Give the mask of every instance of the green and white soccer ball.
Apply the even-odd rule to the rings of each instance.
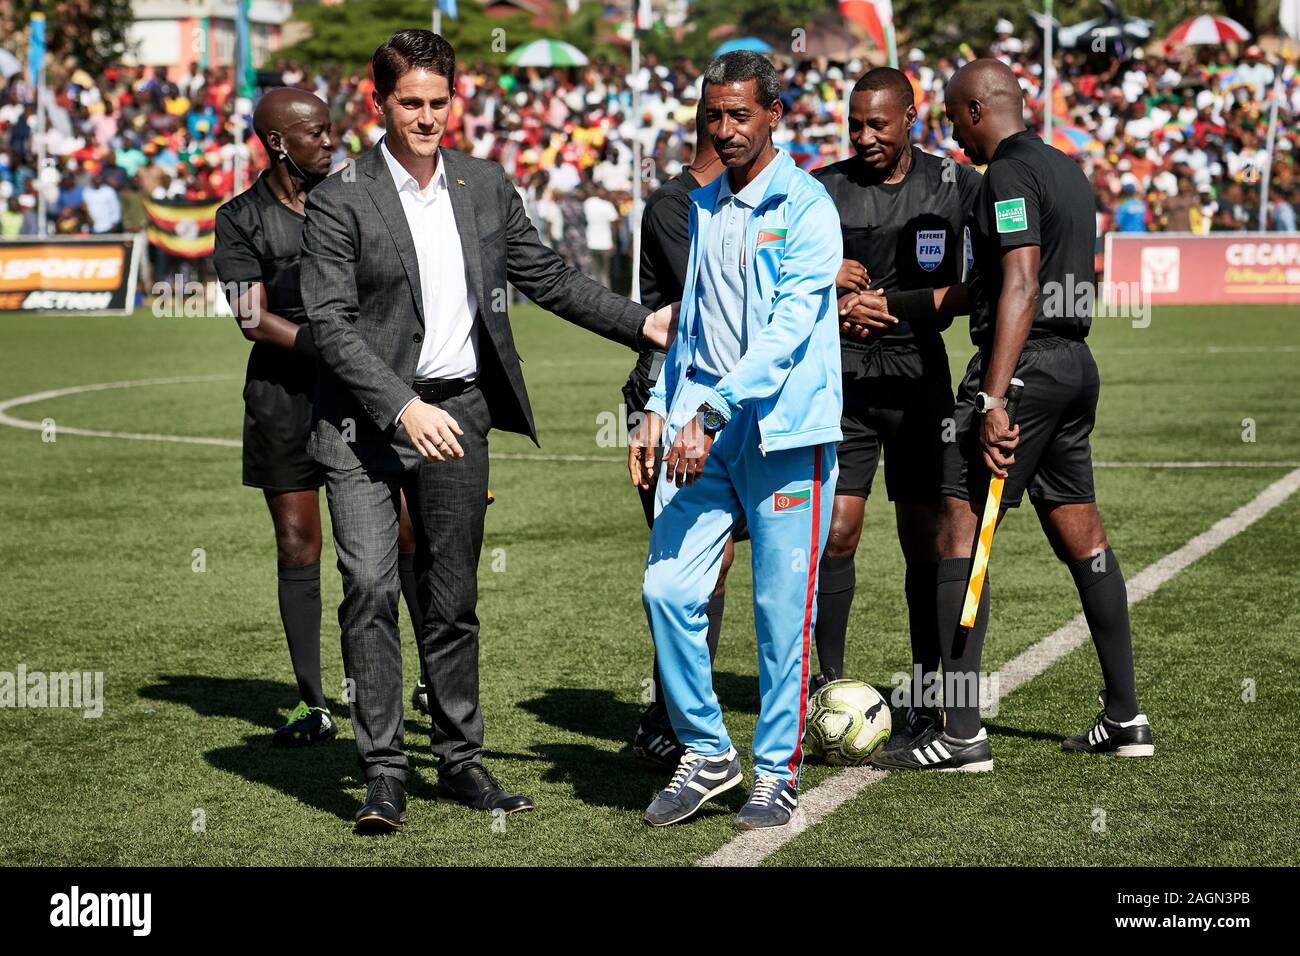
[[[821,687],[812,696],[809,704],[804,741],[805,756],[833,765],[852,766],[864,764],[889,738],[891,730],[891,711],[885,699],[870,685],[860,680],[839,679]]]

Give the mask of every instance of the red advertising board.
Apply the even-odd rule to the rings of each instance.
[[[1109,301],[1114,302],[1119,288],[1141,288],[1153,304],[1300,304],[1300,233],[1224,233],[1204,235],[1181,233],[1111,233],[1105,235],[1105,275]]]

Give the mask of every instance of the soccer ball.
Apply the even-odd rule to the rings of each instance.
[[[886,701],[871,685],[858,680],[840,679],[822,686],[811,696],[804,740],[805,753],[809,758],[838,766],[854,766],[866,763],[877,749],[885,743],[891,733],[891,713]]]

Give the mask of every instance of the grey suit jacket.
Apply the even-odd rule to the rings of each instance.
[[[416,251],[395,184],[378,145],[316,186],[309,194],[301,246],[301,293],[321,362],[308,452],[328,468],[348,469],[363,465],[379,471],[413,467],[420,459],[395,417],[415,394],[412,386],[425,328]],[[508,281],[543,308],[607,338],[637,348],[637,334],[649,310],[611,292],[571,268],[542,242],[501,166],[444,148],[441,153],[468,275],[478,301],[480,383],[492,414],[492,427],[538,439],[507,312]]]

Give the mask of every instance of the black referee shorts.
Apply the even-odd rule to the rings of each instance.
[[[312,403],[316,381],[316,360],[291,351],[257,342],[250,356],[243,395],[245,406],[243,433],[243,484],[273,492],[317,490],[324,484],[324,468],[309,455],[306,448],[312,421]]]
[[[944,425],[952,413],[953,397],[947,356],[942,347],[880,344],[864,346],[844,342],[841,353],[844,399],[842,422],[843,438],[838,446],[839,475],[835,494],[868,498],[883,451],[886,459],[885,484],[889,501],[918,502],[935,501],[938,497],[942,471]]]
[[[1056,338],[1028,340],[1014,375],[1025,383],[1016,417],[1021,437],[1003,489],[1002,506],[1018,507],[1027,488],[1032,502],[1086,503],[1095,501],[1090,435],[1094,425],[1099,392],[1099,374],[1093,357],[1085,342]],[[958,391],[955,413],[955,441],[945,446],[942,493],[946,496],[983,503],[991,477],[984,463],[979,442],[980,417],[974,409],[974,399],[983,381],[985,352],[973,356]]]

